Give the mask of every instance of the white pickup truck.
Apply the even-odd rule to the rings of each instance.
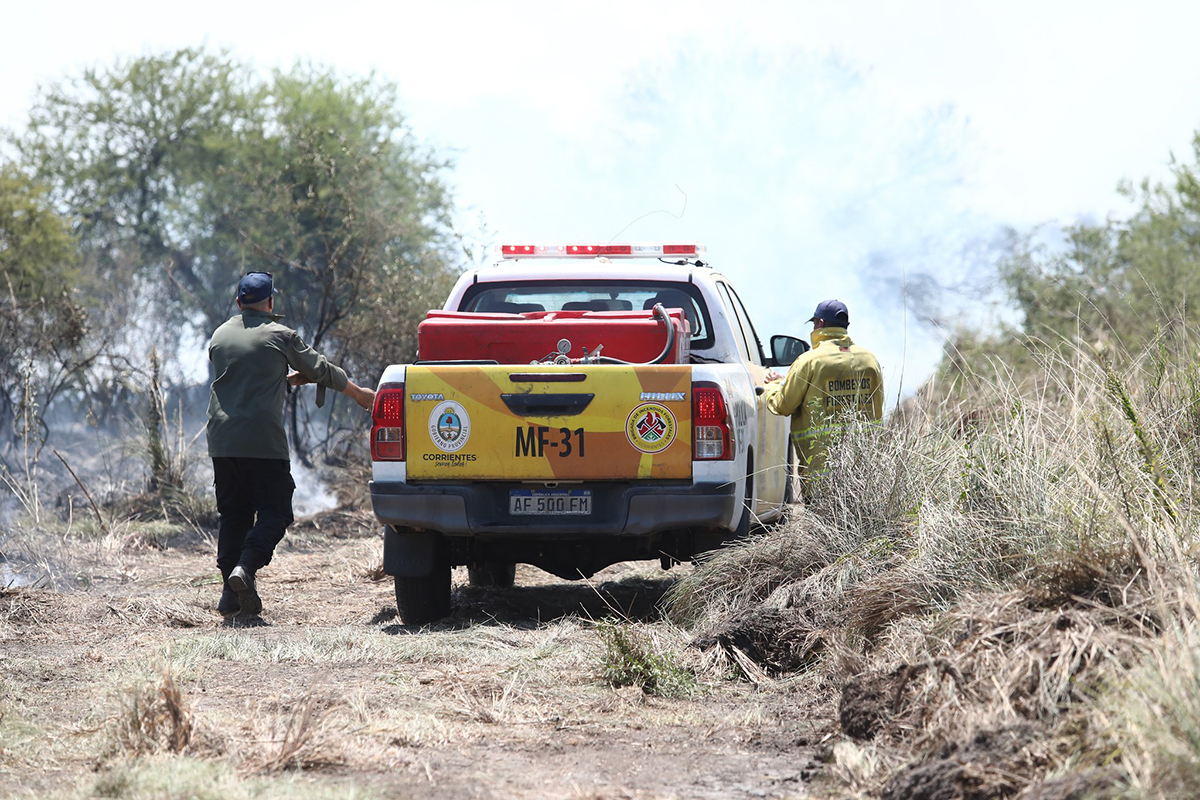
[[[567,579],[586,577],[619,561],[660,559],[665,568],[746,534],[752,523],[775,521],[794,497],[787,419],[769,413],[761,396],[769,367],[786,367],[809,346],[793,336],[774,336],[767,354],[731,281],[704,261],[701,244],[502,245],[500,262],[462,275],[443,307],[423,323],[417,364],[388,366],[379,381],[371,434],[373,510],[384,527],[384,571],[394,577],[398,612],[407,624],[423,624],[450,614],[451,567],[466,564],[473,585],[512,586],[515,563],[528,563]]]

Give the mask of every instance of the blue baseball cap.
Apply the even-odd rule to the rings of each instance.
[[[813,316],[807,321],[812,322],[818,319],[823,320],[827,325],[835,327],[847,327],[849,323],[848,309],[845,304],[838,300],[833,299],[820,302]]]
[[[274,293],[273,282],[271,273],[263,272],[250,272],[243,276],[238,283],[237,292],[237,299],[244,304],[254,304],[266,299]]]

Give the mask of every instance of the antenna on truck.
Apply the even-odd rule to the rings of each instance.
[[[609,240],[610,243],[640,220],[657,213],[665,213],[669,214],[677,219],[681,219],[686,212],[687,201],[688,199],[687,193],[683,191],[679,185],[675,183],[675,188],[684,196],[683,207],[677,216],[665,208],[645,213],[634,219]]]

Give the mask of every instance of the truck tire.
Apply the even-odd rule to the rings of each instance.
[[[793,505],[796,501],[796,483],[798,479],[796,472],[795,455],[790,440],[787,447],[786,469],[785,478],[785,489],[783,503],[785,513],[788,506]]]
[[[398,576],[394,578],[397,608],[400,619],[405,625],[423,625],[448,617],[451,611],[450,593],[451,571],[448,564],[440,563],[435,565],[431,574],[423,577],[402,577]]]
[[[469,585],[473,587],[502,588],[510,588],[514,585],[516,564],[512,562],[481,562],[468,566]]]
[[[733,538],[738,539],[745,538],[749,533],[752,519],[754,515],[754,478],[753,453],[751,450],[747,457],[747,475],[745,483],[745,495],[743,503],[743,512],[738,524],[733,533]]]

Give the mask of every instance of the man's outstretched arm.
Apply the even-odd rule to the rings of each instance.
[[[780,416],[790,416],[796,413],[805,400],[810,384],[811,369],[808,364],[809,360],[801,356],[790,368],[786,376],[780,380],[777,373],[770,371],[767,376],[770,381],[765,388],[764,397],[768,411]]]
[[[288,355],[288,363],[294,369],[289,374],[287,379],[290,386],[299,386],[311,383],[330,388],[347,395],[365,409],[370,410],[374,401],[375,391],[355,385],[341,368],[331,363],[327,359],[304,342],[298,335],[292,332]],[[323,404],[323,391],[319,390],[317,398],[318,407]]]
[[[347,377],[345,387],[340,391],[351,398],[365,410],[371,410],[375,399],[375,390],[364,387],[360,387]],[[297,371],[288,374],[288,382],[290,386],[301,386],[314,382]]]

